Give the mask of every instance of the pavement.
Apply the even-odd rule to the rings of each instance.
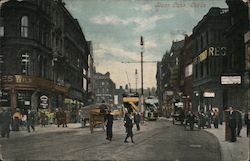
[[[241,131],[241,137],[237,137],[237,141],[235,142],[225,141],[225,122],[223,125],[219,125],[219,128],[217,129],[213,128],[204,129],[207,131],[211,133],[217,137],[220,143],[221,150],[222,154],[222,161],[249,161],[249,139],[246,135],[246,128],[244,125]]]
[[[204,129],[208,132],[213,134],[218,140],[219,141],[222,155],[222,161],[250,161],[250,141],[249,137],[246,136],[246,126],[243,126],[242,130],[241,131],[241,137],[237,137],[237,141],[235,142],[225,141],[225,122],[223,125],[219,125],[219,127],[218,129],[212,128],[214,127]],[[164,119],[172,122],[172,118],[162,118],[160,119]]]

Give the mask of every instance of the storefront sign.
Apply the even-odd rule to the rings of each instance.
[[[4,83],[11,84],[15,83],[20,84],[29,84],[30,86],[34,86],[39,87],[45,89],[52,89],[65,93],[68,91],[68,88],[62,85],[58,85],[56,84],[52,81],[43,79],[38,77],[22,75],[7,75],[0,77],[0,82],[2,81]]]
[[[207,59],[207,57],[212,57],[217,56],[215,57],[221,56],[225,56],[226,54],[226,49],[228,48],[224,47],[209,47],[209,48],[200,53],[197,57],[195,57],[193,61],[194,63],[195,64],[196,64],[203,61]]]
[[[39,104],[43,107],[41,108],[47,108],[48,106],[48,97],[44,95],[43,94],[40,98],[41,103]]]
[[[213,92],[204,92],[203,95],[203,97],[210,98],[214,98],[215,97],[215,93]]]
[[[224,85],[241,84],[241,76],[221,76],[221,84]]]

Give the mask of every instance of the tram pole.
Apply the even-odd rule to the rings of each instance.
[[[143,37],[142,35],[140,39],[141,51],[141,105],[142,119],[142,123],[144,123],[144,97],[143,94],[144,96],[143,89],[143,54],[144,44]]]

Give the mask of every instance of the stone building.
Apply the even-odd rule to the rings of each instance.
[[[94,76],[95,82],[95,92],[96,102],[99,103],[106,103],[113,104],[114,102],[114,94],[116,87],[115,88],[115,83],[111,80],[109,71],[105,74],[97,73],[96,72]]]
[[[246,94],[245,99],[243,94],[247,92],[246,88],[244,86],[245,82],[244,77],[245,72],[246,74],[246,60],[249,60],[246,56],[244,38],[244,34],[249,30],[248,11],[248,6],[247,2],[243,2],[242,0],[226,0],[229,10],[229,16],[230,24],[227,29],[225,34],[227,47],[227,55],[223,62],[224,70],[225,68],[223,75],[228,76],[232,78],[232,76],[239,79],[239,81],[231,81],[230,83],[223,85],[224,91],[223,99],[224,101],[224,108],[232,107],[240,110],[244,109],[247,104],[248,99]]]
[[[228,9],[224,9],[212,7],[209,11],[197,25],[193,29],[193,66],[193,95],[192,108],[194,111],[198,111],[202,110],[205,112],[215,107],[216,107],[223,111],[223,90],[220,81],[220,77],[224,70],[223,63],[224,58],[227,54],[227,49],[225,35],[224,37],[225,32],[224,32],[229,25],[229,17]],[[222,120],[222,111],[220,117]]]
[[[10,106],[14,109],[17,108],[26,109],[31,108],[36,110],[43,109],[48,109],[54,111],[56,107],[69,108],[76,108],[85,104],[87,96],[87,81],[88,61],[89,51],[85,37],[78,22],[69,12],[62,1],[58,0],[25,0],[21,1],[11,0],[2,4],[0,12],[1,21],[0,28],[1,32],[0,39],[1,74],[1,106]]]

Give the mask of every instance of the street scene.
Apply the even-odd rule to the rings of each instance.
[[[0,0],[0,161],[31,160],[155,160],[188,161],[250,161],[250,43],[250,0],[213,0],[209,1],[199,0],[55,0]]]

